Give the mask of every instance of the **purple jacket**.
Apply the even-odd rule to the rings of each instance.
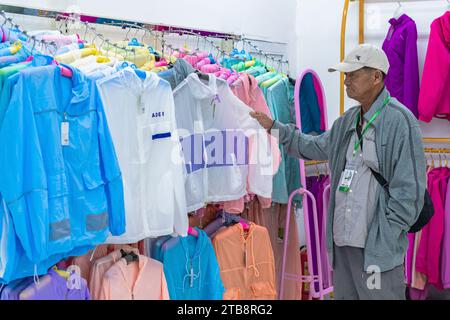
[[[396,98],[409,109],[418,117],[419,78],[418,54],[417,47],[417,30],[415,22],[408,16],[404,14],[397,19],[392,18],[388,21],[391,25],[382,47],[388,58],[390,66],[387,76],[385,80],[386,87],[392,96]]]
[[[86,280],[80,277],[79,285],[73,286],[69,288],[67,280],[59,275],[58,273],[51,269],[50,269],[47,275],[40,277],[39,284],[33,283],[20,293],[19,299],[22,300],[90,300],[90,294],[88,289]]]

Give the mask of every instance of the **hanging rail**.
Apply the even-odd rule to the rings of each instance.
[[[16,32],[21,34],[27,38],[27,41],[30,40],[33,42],[33,47],[32,45],[31,54],[34,49],[36,44],[36,42],[40,44],[45,47],[50,53],[50,46],[52,46],[56,52],[57,46],[55,42],[53,41],[37,40],[35,36],[30,36],[26,30],[22,29],[20,25],[14,22],[13,18],[7,16],[4,10],[0,10],[0,16],[4,18],[4,24],[9,23],[12,28],[15,28]]]

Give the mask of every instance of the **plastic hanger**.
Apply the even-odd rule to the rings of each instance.
[[[57,269],[59,268],[56,265],[52,267],[52,270],[56,271],[60,276],[66,279],[69,279],[70,275],[70,273],[64,270]]]
[[[128,46],[136,46],[143,47],[143,44],[138,41],[137,38],[133,38],[129,41]]]
[[[266,88],[267,88],[273,85],[283,78],[283,76],[279,74],[276,74],[275,76],[265,81],[261,84],[261,87]]]
[[[402,8],[403,8],[400,1],[397,1],[398,5],[397,9],[396,10],[393,15],[394,18],[397,19],[399,18],[402,13]]]
[[[145,71],[139,70],[135,64],[131,64],[131,68],[134,69],[135,73],[137,74],[139,78],[143,79],[147,78],[145,77],[147,76]]]
[[[243,219],[242,218],[239,222],[242,226],[245,231],[248,231],[250,227],[250,225]]]
[[[135,252],[129,251],[131,252],[127,252],[123,249],[120,249],[121,254],[121,258],[124,258],[126,260],[127,264],[129,264],[136,261],[139,261],[139,257]]]
[[[188,230],[188,235],[189,235],[193,236],[197,238],[199,237],[199,233],[195,228],[189,227]]]

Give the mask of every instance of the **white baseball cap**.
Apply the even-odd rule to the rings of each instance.
[[[344,61],[331,68],[328,69],[329,72],[339,71],[340,72],[352,72],[360,69],[364,67],[369,67],[380,70],[385,74],[387,74],[389,67],[389,62],[385,52],[381,49],[373,45],[369,44],[361,44],[350,52],[345,58]]]

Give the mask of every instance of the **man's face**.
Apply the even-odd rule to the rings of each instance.
[[[357,101],[362,101],[360,100],[368,95],[373,89],[377,82],[376,70],[363,68],[353,72],[345,73],[345,79],[344,83],[346,87],[347,96]]]

